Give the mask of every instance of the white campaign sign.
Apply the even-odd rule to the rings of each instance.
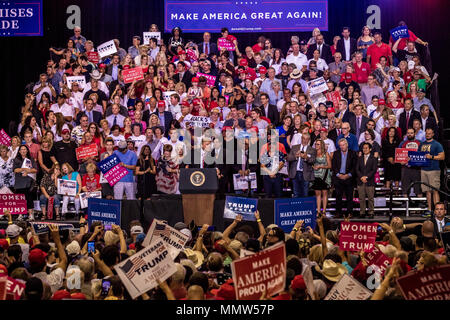
[[[161,37],[161,32],[143,32],[143,36],[144,42],[145,45],[149,44],[151,38],[155,38],[157,39],[157,43],[159,44]]]
[[[85,76],[69,76],[71,77],[67,77],[67,84],[69,89],[72,89],[72,83],[78,83],[80,88],[84,89],[86,85],[86,80]]]
[[[372,296],[372,292],[370,291],[360,283],[352,277],[346,274],[344,274],[338,282],[333,286],[328,294],[324,300],[366,300]]]
[[[157,279],[161,282],[164,281],[177,271],[176,267],[170,255],[167,247],[162,240],[158,240],[124,261],[114,266],[114,268],[133,300],[134,299],[157,286],[158,284]]]
[[[328,90],[328,87],[324,78],[322,77],[315,79],[308,82],[309,94],[312,95],[318,94]]]
[[[101,191],[96,191],[94,192],[90,192],[80,193],[80,205],[81,209],[87,208],[88,206],[88,198],[97,198],[101,199],[102,198],[102,194]]]
[[[256,189],[257,187],[257,180],[256,173],[250,173],[250,175],[248,176],[242,176],[239,174],[233,174],[233,179],[234,189],[237,190],[247,190],[248,188],[248,180],[250,180],[251,184],[251,189]]]
[[[76,192],[77,182],[75,181],[68,180],[58,179],[58,194],[62,195],[75,196],[76,194]]]
[[[172,259],[175,259],[182,250],[184,249],[185,245],[189,239],[186,235],[173,228],[162,221],[154,219],[152,223],[142,244],[145,247],[161,239],[165,244],[168,249]]]
[[[109,41],[104,43],[97,47],[97,50],[101,58],[108,56],[117,52],[117,49],[113,40],[111,40]]]

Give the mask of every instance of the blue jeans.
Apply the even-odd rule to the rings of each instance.
[[[305,197],[309,196],[308,195],[309,189],[309,181],[305,181],[303,176],[303,172],[301,171],[297,171],[295,178],[292,180],[293,184],[293,188],[294,198]]]
[[[52,197],[54,197],[54,207],[59,207],[61,206],[61,202],[62,196],[58,194],[56,194]],[[42,194],[41,193],[40,200],[40,207],[47,207],[48,199]]]
[[[282,192],[282,181],[281,174],[278,173],[274,178],[270,178],[270,176],[266,175],[263,176],[264,185],[264,189],[266,196],[266,198],[270,198],[272,197],[272,193],[274,193],[276,199],[277,198],[281,198]]]

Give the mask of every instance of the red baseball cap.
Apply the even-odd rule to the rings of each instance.
[[[211,294],[212,293],[219,298],[221,298],[225,300],[236,300],[235,288],[234,288],[232,279],[228,279],[225,283],[221,285],[219,289],[215,289],[211,290]]]
[[[248,61],[245,59],[241,59],[239,65],[241,66],[245,66],[243,67],[248,66]]]
[[[197,99],[193,99],[192,103],[194,104],[192,105],[201,105],[201,103],[200,99],[196,98]]]
[[[188,101],[184,101],[180,104],[183,106],[191,107],[190,106],[190,105]]]
[[[161,100],[159,100],[157,106],[159,107],[160,106],[164,106],[165,107],[166,106],[165,101]]]
[[[253,129],[258,133],[259,132],[259,128],[256,126],[252,126],[251,129]]]
[[[247,74],[245,79],[247,80],[248,79],[253,81],[252,76],[249,74]]]
[[[0,277],[5,276],[9,275],[8,274],[8,271],[5,265],[1,264],[0,265]]]
[[[70,293],[68,291],[64,290],[59,290],[55,292],[51,298],[51,300],[57,300],[70,299],[71,297]]]
[[[46,262],[47,253],[46,253],[40,249],[36,248],[32,250],[31,250],[28,257],[30,265],[33,266],[39,266],[45,264]]]
[[[5,239],[0,239],[0,247],[1,247],[5,250],[7,250],[9,248],[9,244],[7,240]]]
[[[238,69],[238,73],[241,74],[245,73],[247,72],[243,69]]]
[[[386,105],[386,103],[384,99],[379,99],[379,103],[378,101],[379,105]]]
[[[329,131],[325,128],[323,128],[319,131],[322,132],[327,132]]]
[[[291,282],[291,288],[295,290],[297,289],[304,290],[306,289],[306,285],[304,279],[302,275],[298,275],[294,277],[294,278]]]
[[[328,108],[327,111],[327,113],[335,113],[335,109],[333,108]]]
[[[100,64],[99,67],[100,69],[105,68],[106,68],[106,64]]]
[[[267,69],[263,66],[262,65],[259,69],[259,73],[264,74],[268,73],[267,72]]]
[[[191,81],[192,83],[196,82],[197,84],[199,82],[199,78],[197,77],[193,77]]]

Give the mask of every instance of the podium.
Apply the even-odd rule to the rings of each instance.
[[[187,225],[193,220],[198,226],[205,224],[212,225],[213,221],[213,215],[215,194],[218,189],[218,180],[216,170],[215,168],[206,168],[202,169],[198,168],[190,168],[186,169],[180,169],[179,189],[182,197],[184,220]]]

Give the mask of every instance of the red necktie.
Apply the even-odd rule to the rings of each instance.
[[[207,56],[209,55],[208,45],[209,44],[205,43],[205,50],[204,51]]]
[[[407,112],[406,117],[406,129],[408,129],[409,121],[409,112]]]
[[[223,121],[223,109],[221,106],[220,111],[220,121]]]

